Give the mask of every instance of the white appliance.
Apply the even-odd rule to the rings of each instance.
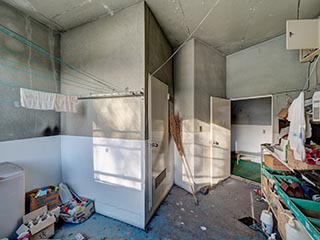
[[[314,93],[312,100],[313,119],[313,121],[318,122],[320,121],[320,91],[318,91]]]
[[[7,162],[3,162],[5,163],[0,163],[0,239],[6,237],[10,239],[16,239],[15,230],[18,228],[22,221],[22,217],[25,213],[25,183],[24,170],[19,166],[15,164]]]

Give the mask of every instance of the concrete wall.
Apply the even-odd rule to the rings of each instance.
[[[242,153],[246,152],[249,154],[253,153],[256,154],[260,153],[260,145],[263,143],[271,143],[273,139],[272,138],[273,133],[272,132],[272,125],[232,125],[231,128],[231,150],[234,152],[237,145],[237,151]],[[258,157],[258,162],[261,162],[260,159],[262,157]]]
[[[149,7],[145,4],[145,38],[146,36],[145,45],[145,54],[146,66],[145,64],[146,73],[153,73],[159,66],[163,64],[166,59],[170,56],[172,52],[172,48],[154,16],[151,11]],[[173,95],[173,61],[170,61],[160,70],[154,76],[168,85],[170,94]]]
[[[76,114],[63,113],[61,118],[62,130],[62,172],[63,180],[68,182],[79,194],[96,199],[96,211],[142,228],[145,222],[145,183],[144,179],[145,161],[144,155],[145,137],[145,99],[141,97],[127,98],[112,98],[81,100]],[[93,74],[105,83],[114,85],[119,92],[124,92],[126,88],[133,91],[144,89],[145,85],[145,45],[144,18],[145,4],[141,2],[118,12],[112,16],[107,16],[98,20],[78,27],[62,34],[61,43],[62,58],[67,62],[85,71]],[[61,89],[64,94],[77,90],[78,95],[84,95],[101,92],[110,93],[110,89],[62,65],[62,82]],[[76,86],[72,82],[76,82]]]
[[[275,138],[278,132],[278,120],[276,116],[281,109],[289,106],[290,101],[298,96],[299,92],[278,93],[289,91],[302,89],[307,78],[307,71],[308,63],[299,63],[299,55],[298,51],[292,50],[286,50],[285,36],[283,35],[252,47],[227,56],[227,98],[232,98],[247,97],[265,95],[273,95],[273,138]],[[307,97],[311,97],[315,86],[315,77],[311,78],[311,92],[307,93]]]
[[[29,138],[42,136],[44,130],[49,126],[52,130],[55,126],[60,127],[60,114],[52,111],[43,111],[20,108],[14,106],[19,106],[20,99],[19,88],[22,87],[51,92],[55,91],[59,91],[59,65],[54,63],[48,58],[23,44],[9,37],[3,33],[0,33],[0,50],[1,54],[0,63],[0,105],[1,109],[0,128],[0,141],[4,141]],[[2,25],[23,36],[56,55],[59,56],[59,35],[53,32],[49,29],[2,2],[0,2],[0,21]]]
[[[231,122],[232,124],[243,125],[272,125],[272,121],[271,117],[272,111],[272,97],[264,97],[262,98],[256,98],[250,99],[236,100],[231,102],[231,112],[232,110]]]
[[[154,16],[149,7],[145,3],[145,75],[146,73],[145,82],[145,89],[148,89],[148,74],[152,73],[169,58],[172,53],[172,49],[167,39]],[[158,207],[173,185],[174,179],[174,146],[173,139],[169,136],[169,142],[168,155],[165,160],[166,162],[166,178],[162,184],[163,186],[163,191],[158,199],[153,200],[153,205],[151,211],[147,206],[145,209],[146,221],[145,223],[147,224]],[[169,113],[173,113],[173,61],[170,61],[159,71],[153,76],[168,85],[170,97],[168,105],[169,109]],[[146,113],[145,118],[146,135],[145,136],[149,144],[152,140],[149,134],[148,117],[148,100],[145,104]],[[146,153],[146,169],[153,169],[148,167],[152,165],[152,158]],[[145,170],[145,179],[151,179],[147,177],[153,174]],[[146,100],[150,97],[150,93],[146,90]],[[150,189],[150,184],[149,180],[146,184],[146,189]],[[149,200],[149,195],[146,191],[146,204]]]
[[[300,64],[299,61],[298,51],[290,50],[286,50],[285,35],[283,35],[252,47],[227,56],[227,98],[234,98],[256,96],[271,94],[281,91],[300,89],[303,87],[307,73],[307,64]]]
[[[210,96],[221,97],[225,97],[225,70],[226,62],[225,57],[215,50],[204,43],[196,39],[191,39],[181,50],[175,57],[175,82],[174,86],[175,94],[175,112],[180,114],[182,122],[182,134],[184,149],[188,163],[195,180],[197,190],[210,182],[210,112]],[[181,159],[176,151],[175,160],[175,183],[190,192],[190,190],[184,169],[181,164]]]
[[[195,91],[195,118],[208,124],[210,123],[210,101],[208,100],[211,96],[225,98],[226,94],[226,58],[223,56],[216,50],[210,47],[203,42],[199,40],[195,40],[195,73],[194,77]],[[195,129],[197,132],[197,125]]]
[[[174,108],[175,114],[179,114],[181,121],[182,137],[182,141],[184,146],[184,150],[187,159],[189,163],[190,169],[193,169],[193,161],[189,160],[194,154],[194,150],[193,146],[194,142],[194,138],[193,134],[194,130],[194,81],[195,51],[194,53],[195,45],[195,41],[196,40],[192,39],[186,43],[186,44],[177,54],[174,59]],[[185,171],[182,167],[181,160],[177,151],[175,151],[175,184],[189,191],[188,181],[185,177]]]
[[[130,90],[142,90],[145,86],[145,69],[144,65],[145,59],[144,40],[144,3],[139,3],[123,10],[112,16],[108,16],[76,28],[62,34],[61,45],[62,58],[67,62],[87,72],[92,73],[106,83],[110,83],[116,86],[118,91],[123,92],[127,88]],[[133,101],[123,98],[116,99],[90,100],[81,101],[79,105],[79,112],[76,114],[62,114],[62,133],[68,135],[87,136],[130,139],[143,139],[145,134],[141,134],[143,128],[142,123],[144,120],[144,109],[141,105],[138,99]],[[67,93],[76,91],[79,95],[88,95],[89,93],[108,92],[110,93],[110,89],[68,68],[63,66],[62,77],[62,92]],[[76,81],[76,86],[70,81]]]
[[[210,169],[213,168],[213,173],[215,169],[211,164],[215,164],[211,160],[211,151],[212,145],[210,142],[210,97],[216,97],[225,98],[226,94],[226,59],[223,55],[200,40],[196,39],[195,42],[195,52],[194,89],[194,120],[195,118],[194,127],[194,173],[196,185],[196,189],[200,189],[203,185],[208,185],[212,176]],[[217,179],[212,179],[213,183],[216,183]]]
[[[25,170],[26,191],[47,185],[58,184],[61,180],[60,140],[59,136],[42,137],[44,130],[48,127],[52,129],[56,127],[60,128],[60,114],[53,111],[43,111],[26,109],[19,107],[20,100],[19,87],[51,92],[59,91],[60,87],[59,78],[59,65],[50,60],[46,57],[2,33],[0,33],[0,149],[1,157],[0,162],[12,162],[22,166]],[[0,1],[0,21],[3,25],[37,44],[58,57],[60,53],[59,40],[59,35],[16,10]]]

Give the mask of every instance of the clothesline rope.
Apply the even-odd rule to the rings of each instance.
[[[21,59],[24,59],[44,68],[48,70],[49,71],[53,71],[52,66],[42,63],[38,60],[33,58],[29,58],[29,56],[24,55],[17,52],[13,50],[8,49],[4,47],[0,44],[0,50],[1,50],[8,53],[13,55]],[[73,77],[77,79],[85,81],[89,83],[89,81],[93,81],[91,84],[97,83],[90,78],[87,78],[89,77],[84,78],[80,75],[76,75],[70,72],[64,71],[64,75],[72,76]],[[55,72],[57,73],[61,73],[61,69],[60,71],[59,68],[55,68]],[[100,84],[99,88],[105,88],[109,90],[109,88],[107,88],[103,85]],[[64,76],[63,75],[63,80],[67,80],[70,78],[67,78]],[[25,65],[29,67],[29,65],[25,64]]]
[[[37,44],[33,42],[19,34],[14,31],[13,31],[2,24],[0,24],[0,31],[13,39],[14,39],[20,42],[28,47],[33,49],[51,59],[60,63],[60,64],[69,68],[92,79],[98,83],[104,85],[110,89],[110,90],[115,92],[119,92],[120,88],[121,90],[123,89],[110,83],[96,76],[91,73],[87,72],[76,67],[63,61],[62,59],[57,57],[50,53],[48,51]]]
[[[36,74],[38,75],[36,75],[31,72],[30,74],[30,69],[34,70],[34,71],[50,75],[53,73],[46,70],[42,70],[32,66],[19,62],[3,57],[0,56],[0,59],[2,59],[7,62],[13,63],[13,64],[24,67],[29,68],[29,70],[22,69],[20,68],[16,68],[15,66],[11,66],[5,65],[3,65],[9,67],[7,68],[12,68],[21,70],[24,74],[33,75],[34,75],[39,78],[46,80],[50,80],[58,83],[62,83],[61,82],[60,80],[57,80],[51,77],[47,78],[49,77],[42,78],[45,76],[43,75]],[[63,83],[66,83],[70,81],[76,84],[82,85],[88,87],[92,89],[94,89],[94,91],[103,89],[107,89],[106,88],[94,85],[89,85],[94,83],[89,83],[91,82],[84,83],[67,78],[64,77],[63,79],[64,79]],[[1,62],[0,64],[1,66]]]

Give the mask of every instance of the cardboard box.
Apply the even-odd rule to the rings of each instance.
[[[55,215],[54,214],[46,215],[48,216],[44,219],[40,221],[40,220],[37,221],[36,219],[43,216],[48,213],[47,206],[44,206],[23,216],[23,223],[16,232],[19,235],[24,232],[30,232],[31,234],[31,238],[29,239],[47,239],[54,235],[54,224],[56,221]],[[32,226],[28,225],[32,220]]]
[[[37,239],[48,239],[54,235],[55,231],[54,232],[55,228],[54,230],[54,224],[52,224],[50,225],[41,231],[35,234],[36,235],[31,235],[30,240]]]
[[[281,110],[277,115],[278,118],[281,119],[287,119],[288,115],[288,108],[285,108],[281,109]]]
[[[59,201],[59,193],[58,191],[54,192],[52,192],[44,196],[36,198],[33,196],[42,188],[38,188],[26,193],[26,212],[30,212],[35,210],[41,207],[46,206],[47,206],[48,210],[49,212],[57,207],[58,207]],[[57,187],[53,186],[47,186],[46,189],[49,189],[53,190]]]
[[[31,234],[33,235],[40,232],[42,230],[43,230],[52,224],[54,224],[56,220],[54,215],[47,217],[46,219],[30,227],[29,228]],[[38,216],[41,216],[47,213],[48,212],[47,207],[48,206],[44,206],[28,214],[23,216],[23,223],[26,225],[31,221],[35,220]]]
[[[264,154],[264,162],[266,166],[274,170],[289,171],[289,169],[277,159],[271,155],[266,154],[265,156]]]

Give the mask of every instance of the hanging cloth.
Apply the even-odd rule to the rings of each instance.
[[[54,110],[57,112],[70,112],[74,113],[78,110],[76,108],[78,100],[76,96],[69,96],[61,94],[43,92],[41,91],[37,91],[29,89],[20,88],[20,102],[22,107],[30,109],[45,110]]]
[[[45,110],[54,110],[55,101],[56,97],[56,94],[38,91],[28,89],[20,88],[20,102],[22,107],[30,109]]]
[[[74,113],[77,112],[77,108],[76,108],[78,100],[76,96],[68,96],[60,94],[56,94],[56,97],[54,106],[54,110],[58,112],[70,112]]]
[[[288,113],[288,119],[290,122],[289,134],[290,146],[294,153],[294,158],[297,160],[305,161],[305,149],[304,142],[305,144],[306,122],[305,118],[304,97],[304,92],[301,92],[299,96],[294,100],[289,108]]]

